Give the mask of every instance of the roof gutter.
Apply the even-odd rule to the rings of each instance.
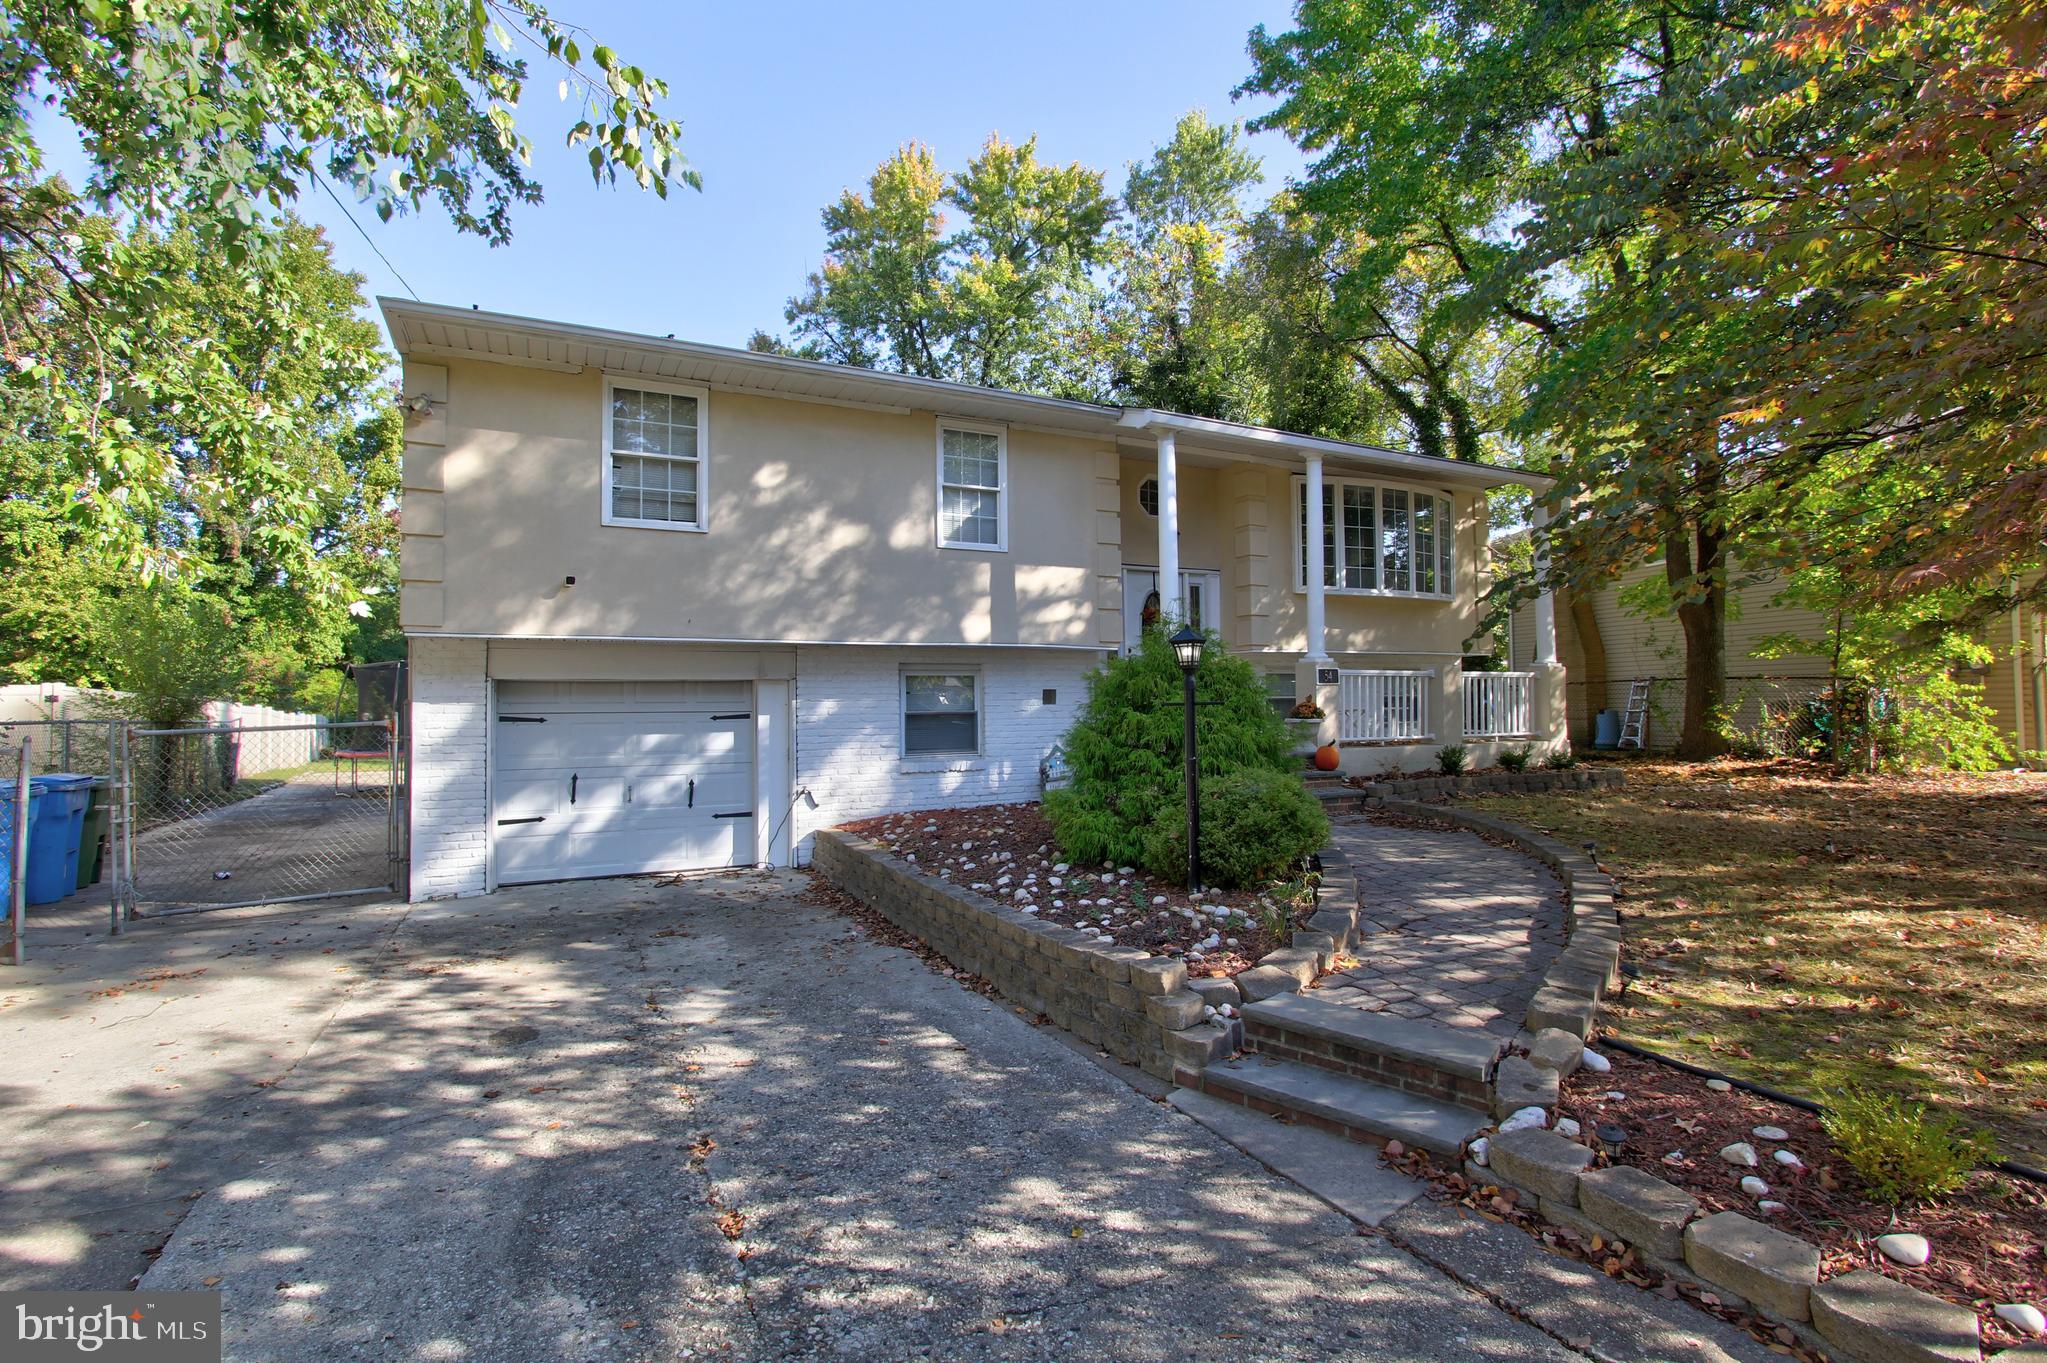
[[[1553,479],[1543,475],[1499,466],[1430,457],[1379,447],[1149,408],[1125,409],[1117,424],[1119,428],[1143,432],[1167,430],[1197,439],[1205,437],[1260,446],[1280,454],[1314,453],[1404,469],[1424,477],[1489,486],[1512,484],[1544,492],[1555,484]]]

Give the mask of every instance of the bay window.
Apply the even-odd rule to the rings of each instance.
[[[1324,478],[1320,522],[1325,590],[1336,593],[1446,597],[1453,592],[1454,508],[1447,495],[1340,478]],[[1295,478],[1295,590],[1306,590],[1308,514],[1305,479]]]

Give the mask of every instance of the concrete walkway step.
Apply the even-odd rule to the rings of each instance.
[[[1200,1091],[1275,1116],[1288,1116],[1375,1146],[1396,1139],[1447,1158],[1456,1158],[1464,1143],[1490,1123],[1485,1114],[1319,1067],[1253,1054],[1207,1067],[1201,1074]]]
[[[1317,1067],[1442,1102],[1482,1111],[1490,1107],[1490,1086],[1505,1040],[1484,1032],[1368,1011],[1292,992],[1254,1002],[1244,1008],[1245,1048],[1274,1058]]]

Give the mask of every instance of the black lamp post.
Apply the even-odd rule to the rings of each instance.
[[[1183,673],[1184,750],[1186,795],[1187,881],[1190,891],[1200,886],[1198,762],[1196,724],[1195,680],[1205,647],[1205,633],[1186,625],[1171,637],[1170,642]]]

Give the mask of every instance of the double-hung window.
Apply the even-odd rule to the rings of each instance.
[[[1336,478],[1324,480],[1320,522],[1325,590],[1338,593],[1446,597],[1453,591],[1454,509],[1450,497],[1432,492]],[[1306,590],[1309,522],[1305,479],[1295,479],[1295,589]]]
[[[938,542],[941,547],[992,550],[1006,549],[1006,435],[1003,429],[942,422],[938,434]]]
[[[685,530],[705,530],[705,458],[707,450],[707,395],[702,389],[608,382],[604,427],[603,523],[609,525]]]
[[[972,673],[907,673],[903,675],[903,752],[905,756],[972,755],[979,751],[978,677]]]

